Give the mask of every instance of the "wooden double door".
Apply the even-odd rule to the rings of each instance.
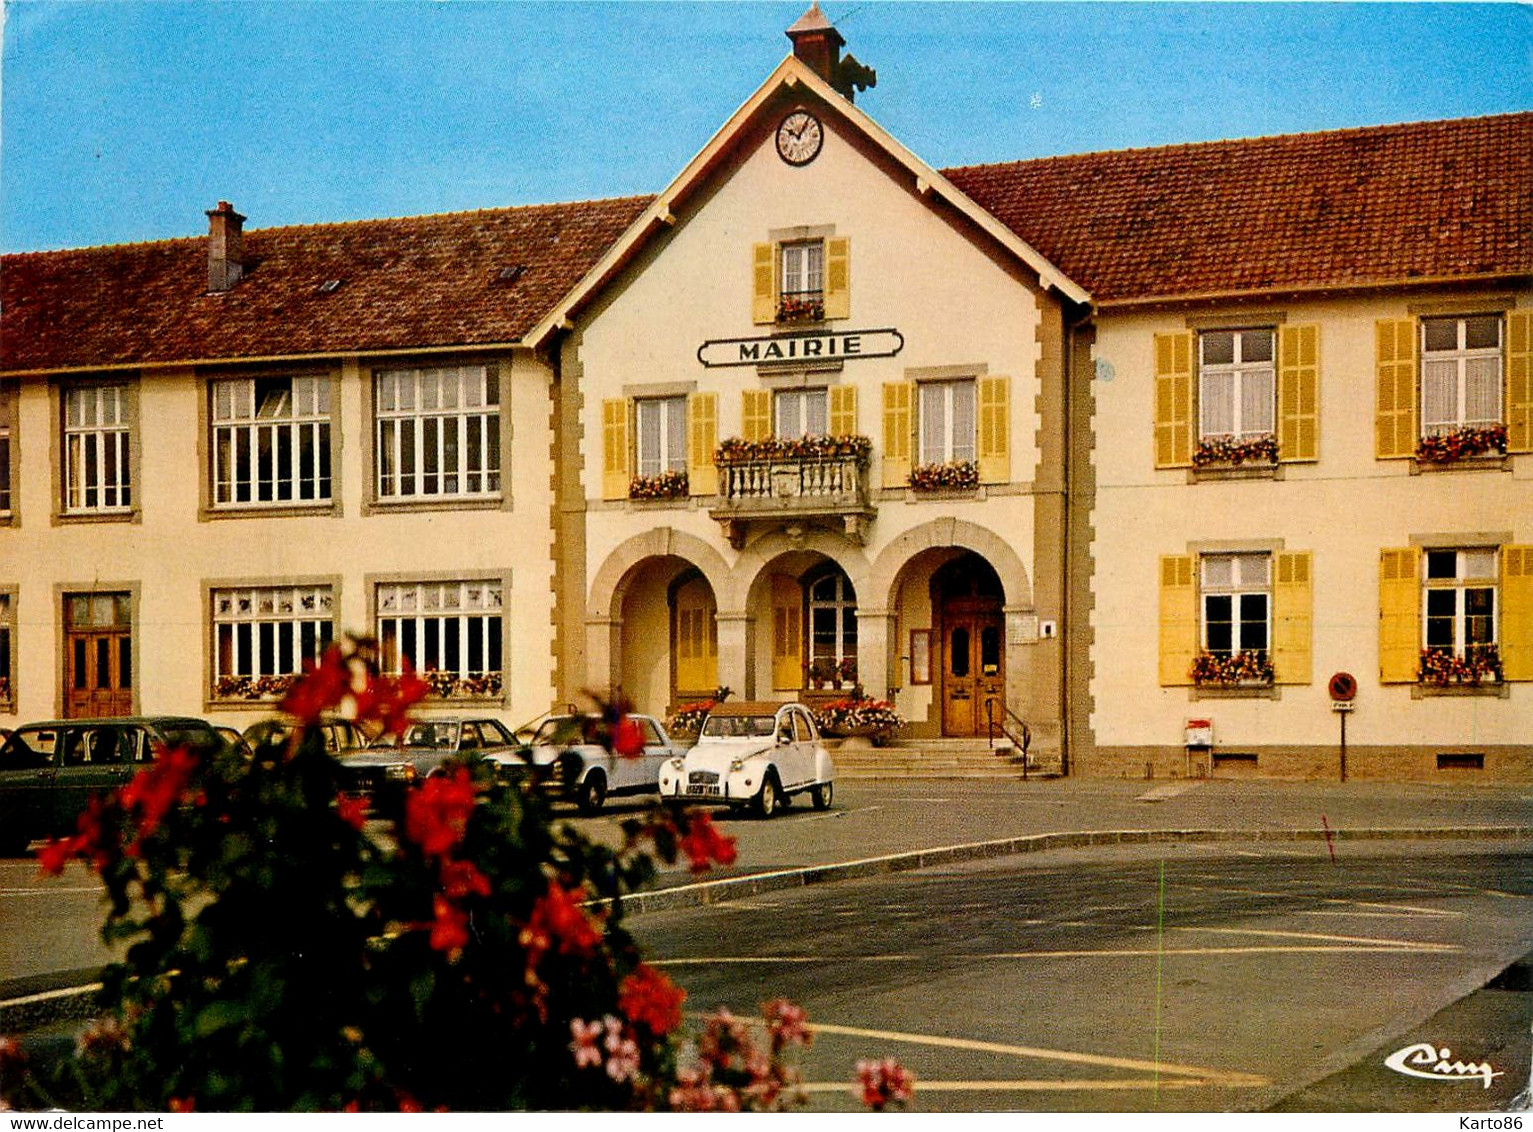
[[[64,599],[65,650],[63,680],[63,705],[66,718],[99,718],[133,715],[133,649],[130,594],[67,594]]]
[[[981,736],[987,734],[989,720],[993,718],[998,726],[1004,722],[1005,684],[1005,657],[1002,613],[998,603],[959,601],[945,604],[940,616],[941,634],[939,650],[943,735],[957,737]]]

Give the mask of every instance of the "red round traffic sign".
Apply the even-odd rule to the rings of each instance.
[[[1338,672],[1331,677],[1328,686],[1329,695],[1334,702],[1349,702],[1353,700],[1357,691],[1357,681],[1351,674],[1344,672]]]

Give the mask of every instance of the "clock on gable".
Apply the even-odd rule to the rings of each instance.
[[[814,115],[804,110],[795,110],[787,115],[779,125],[776,135],[776,149],[783,161],[794,166],[803,166],[814,160],[822,148],[824,137],[822,125]]]

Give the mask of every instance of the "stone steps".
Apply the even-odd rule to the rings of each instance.
[[[923,741],[905,740],[883,747],[841,745],[831,751],[837,777],[852,779],[877,778],[958,778],[962,779],[995,778],[1013,779],[1023,777],[1021,757],[1010,748],[991,749],[982,741],[948,739]],[[1028,766],[1029,776],[1047,773],[1035,754]]]

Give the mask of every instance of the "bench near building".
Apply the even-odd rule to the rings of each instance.
[[[853,101],[875,78],[814,8],[789,31],[794,50],[657,196],[250,231],[229,202],[209,210],[207,237],[5,256],[0,273],[0,726],[42,717],[174,710],[248,724],[329,639],[359,629],[430,674],[433,710],[488,709],[517,725],[590,689],[614,687],[655,715],[728,686],[745,699],[825,698],[855,683],[896,703],[911,737],[972,736],[1025,719],[1039,763],[1071,774],[1338,776],[1341,673],[1356,687],[1345,720],[1349,777],[1467,781],[1533,781],[1533,113],[939,169],[927,167]]]

